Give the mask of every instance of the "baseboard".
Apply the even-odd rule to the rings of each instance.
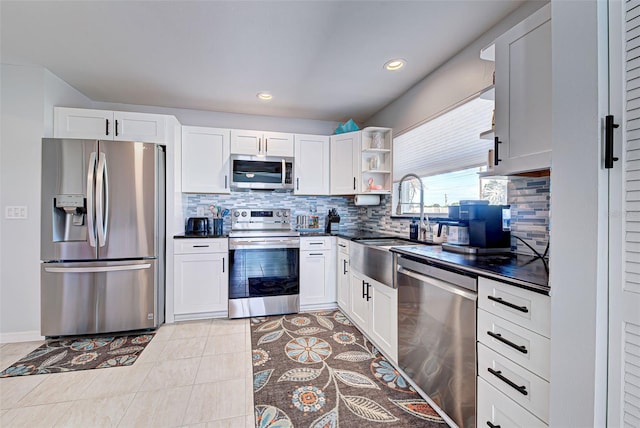
[[[34,331],[13,332],[9,333],[0,333],[0,343],[13,343],[22,342],[38,341],[46,339],[40,333],[40,331],[36,330]]]
[[[313,304],[301,305],[300,308],[300,312],[322,311],[323,310],[333,310],[338,308],[337,303],[338,302],[329,302],[331,303]]]

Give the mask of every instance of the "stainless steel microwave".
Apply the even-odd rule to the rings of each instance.
[[[232,155],[231,160],[231,187],[237,189],[287,190],[293,188],[293,158],[267,157],[240,155]]]

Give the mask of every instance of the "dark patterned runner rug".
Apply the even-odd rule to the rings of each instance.
[[[261,428],[274,427],[282,428],[291,427],[327,428],[332,427],[443,427],[444,421],[416,392],[385,358],[350,322],[340,311],[325,311],[282,316],[253,318],[251,322],[252,355],[254,379],[254,397],[256,426]]]
[[[0,378],[38,374],[56,373],[97,368],[105,368],[130,365],[134,363],[140,354],[153,337],[154,333],[132,335],[104,336],[67,338],[50,340],[1,372]]]

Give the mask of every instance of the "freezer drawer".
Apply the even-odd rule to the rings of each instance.
[[[45,336],[56,336],[103,333],[153,328],[157,327],[160,317],[158,311],[165,308],[158,308],[156,259],[131,261],[70,263],[42,263],[41,268],[41,334]]]

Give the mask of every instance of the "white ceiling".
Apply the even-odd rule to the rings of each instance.
[[[351,117],[362,122],[377,112],[522,4],[515,0],[376,1],[15,1],[1,0],[1,25],[0,54],[3,63],[42,65],[95,101],[328,120],[344,120]],[[386,72],[382,66],[389,58],[406,58],[407,66],[399,72]],[[272,91],[274,99],[267,103],[258,100],[255,95],[262,90]]]

